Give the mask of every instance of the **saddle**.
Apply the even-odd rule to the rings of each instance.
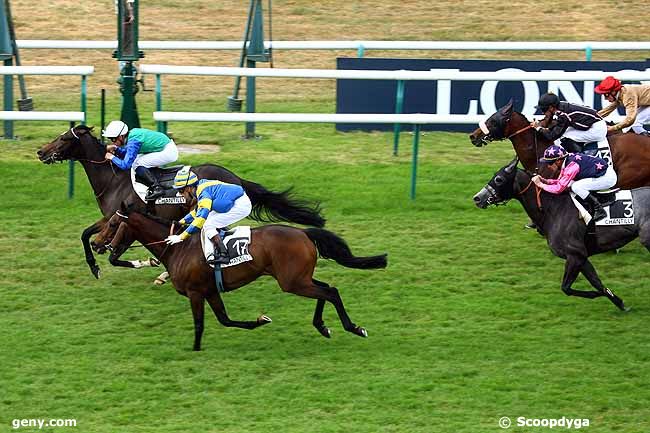
[[[178,196],[178,191],[173,188],[173,182],[176,174],[184,165],[174,165],[176,166],[164,167],[157,167],[149,168],[149,170],[156,178],[164,190],[163,196],[156,199],[156,204],[182,204],[186,201],[180,199]],[[141,177],[136,173],[135,176],[135,182],[139,183],[145,186],[147,186],[146,180]],[[141,191],[136,188],[136,192],[140,195]]]

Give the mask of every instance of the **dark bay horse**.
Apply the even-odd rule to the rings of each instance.
[[[578,217],[578,212],[568,194],[553,194],[538,190],[531,182],[531,174],[516,167],[517,158],[497,172],[484,188],[473,197],[476,206],[483,209],[491,205],[502,204],[513,198],[521,202],[527,214],[537,225],[539,231],[546,238],[552,253],[565,260],[565,269],[561,287],[565,294],[587,298],[605,296],[621,310],[626,310],[623,301],[610,290],[604,286],[588,257],[622,247],[638,237],[643,245],[650,251],[650,188],[645,187],[632,190],[634,220],[634,224],[618,226],[595,226],[595,233],[588,233],[586,224]],[[581,272],[597,291],[585,291],[575,290],[570,287]]]
[[[65,132],[49,143],[43,146],[37,153],[40,160],[46,164],[69,160],[80,161],[89,180],[100,209],[104,217],[84,230],[81,237],[87,262],[94,276],[98,279],[100,270],[92,253],[89,241],[90,237],[100,231],[106,221],[120,206],[121,202],[139,203],[139,207],[144,210],[146,206],[137,196],[132,187],[129,170],[120,170],[114,167],[112,163],[104,158],[107,149],[92,133],[92,128],[80,124]],[[214,179],[241,185],[251,200],[253,207],[250,217],[255,220],[272,222],[283,221],[323,228],[325,220],[320,214],[320,208],[317,203],[313,204],[294,198],[290,189],[280,192],[271,191],[259,184],[244,179],[223,167],[212,164],[203,164],[192,168],[200,178]],[[178,220],[190,210],[180,205],[155,205],[155,213],[168,219]],[[132,262],[119,261],[111,263],[122,266],[133,267]]]
[[[352,322],[345,309],[337,288],[312,278],[318,256],[334,260],[345,267],[361,269],[385,268],[387,264],[386,255],[366,257],[355,257],[344,240],[333,233],[321,228],[310,228],[304,229],[274,224],[251,229],[249,252],[254,260],[222,269],[225,291],[231,291],[246,285],[264,275],[269,275],[275,278],[283,291],[318,300],[312,323],[323,336],[330,338],[330,331],[323,321],[322,314],[326,300],[334,305],[345,330],[363,337],[367,337],[366,330]],[[193,349],[199,351],[204,325],[204,304],[206,300],[220,323],[225,326],[253,329],[271,322],[267,316],[260,316],[254,321],[233,321],[228,316],[216,285],[214,273],[205,261],[201,246],[200,235],[196,235],[177,245],[169,246],[162,242],[170,233],[170,223],[156,216],[148,215],[124,207],[111,218],[93,242],[110,244],[112,249],[123,249],[122,236],[128,231],[165,265],[169,272],[173,285],[179,293],[189,298],[194,320],[195,335]]]
[[[492,141],[510,139],[516,153],[524,168],[532,173],[536,170],[538,161],[543,155],[544,150],[552,143],[530,126],[530,122],[524,115],[513,110],[513,104],[511,100],[510,102],[484,121],[487,132],[478,127],[469,137],[472,143],[479,147],[487,144]],[[608,135],[614,166],[618,176],[618,181],[616,186],[622,189],[632,189],[644,186],[650,186],[650,137],[631,133]]]

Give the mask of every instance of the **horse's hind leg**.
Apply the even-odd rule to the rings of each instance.
[[[325,299],[318,299],[315,310],[313,320],[313,325],[324,337],[329,338],[331,337],[331,331],[324,323],[322,315],[325,303]],[[324,287],[329,287],[327,284],[314,279],[312,279],[313,283],[319,286]]]
[[[302,296],[321,300],[328,301],[334,305],[343,326],[346,331],[353,333],[362,337],[368,337],[367,331],[362,327],[358,326],[352,322],[346,311],[337,289],[322,282],[315,283],[312,279],[305,282],[294,282],[288,283],[279,281],[280,285],[285,291]],[[319,312],[319,302],[317,304],[314,321],[318,320]],[[322,322],[322,307],[320,310],[320,322]]]
[[[604,292],[600,291],[589,291],[575,290],[571,288],[581,270],[583,269],[586,259],[582,259],[571,256],[568,256],[565,265],[565,270],[562,283],[562,291],[569,296],[576,296],[591,299],[604,296]]]
[[[628,311],[624,304],[623,300],[620,298],[609,289],[604,286],[591,262],[587,259],[583,265],[581,271],[582,273],[594,288],[595,288],[605,296],[620,309],[623,311]]]
[[[201,342],[202,336],[204,329],[204,311],[205,299],[202,294],[195,292],[190,292],[189,297],[193,316],[194,324],[194,340],[193,351],[201,351]]]
[[[223,326],[230,327],[236,327],[246,329],[254,329],[272,322],[272,321],[267,315],[262,315],[255,321],[234,321],[229,318],[226,311],[225,306],[219,294],[220,293],[213,293],[206,297],[206,298],[217,319]]]

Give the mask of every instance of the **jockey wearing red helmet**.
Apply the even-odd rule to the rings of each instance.
[[[648,134],[643,125],[650,122],[650,85],[622,85],[620,81],[612,76],[608,76],[594,89],[596,93],[604,95],[610,104],[597,113],[603,117],[605,117],[614,111],[623,104],[627,116],[621,121],[612,126],[608,126],[608,131],[631,130],[638,134]]]

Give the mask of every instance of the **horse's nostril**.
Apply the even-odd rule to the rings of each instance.
[[[481,199],[480,198],[478,195],[473,197],[473,201],[476,203],[479,203]]]

